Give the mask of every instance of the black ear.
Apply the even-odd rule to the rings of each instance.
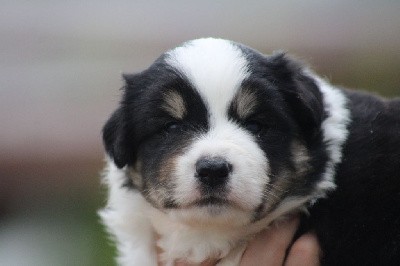
[[[125,136],[126,136],[124,125],[124,121],[122,109],[118,108],[112,115],[108,120],[103,128],[103,142],[107,153],[114,161],[116,165],[120,168],[124,167],[127,163],[128,159],[127,149],[128,149]]]
[[[140,87],[140,74],[122,74],[125,84],[122,90],[124,90],[120,106],[107,121],[103,128],[103,142],[107,153],[114,161],[117,167],[121,168],[128,164],[135,162],[135,148],[134,131],[127,123],[128,119],[126,115],[129,111],[127,102],[127,98],[133,98],[130,93],[134,92],[136,87]]]
[[[122,73],[122,76],[125,82],[126,86],[130,86],[135,84],[136,83],[137,83],[138,78],[140,74],[133,73],[135,74],[127,73]]]
[[[280,84],[280,89],[286,102],[291,110],[292,115],[297,122],[307,141],[311,141],[320,133],[322,122],[325,116],[322,95],[315,81],[305,70],[306,70],[304,66],[296,60],[288,58],[284,53],[279,53],[270,57],[269,64],[274,73],[273,76],[277,77],[275,81]]]

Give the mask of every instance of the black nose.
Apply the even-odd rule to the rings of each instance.
[[[201,157],[196,163],[196,169],[197,177],[201,183],[210,187],[220,186],[225,184],[232,169],[232,165],[230,164],[224,159],[220,157]]]

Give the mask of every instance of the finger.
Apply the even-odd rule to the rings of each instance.
[[[308,233],[303,235],[297,240],[295,242],[291,248],[286,261],[285,266],[317,266],[320,264],[319,261],[321,251],[320,250],[318,241],[315,235],[316,234]]]
[[[271,265],[283,265],[284,260],[286,251],[288,247],[292,240],[293,236],[297,229],[299,222],[299,218],[295,218],[288,221],[282,222],[277,225],[273,224],[271,227],[257,235],[249,244],[242,258],[240,266]]]

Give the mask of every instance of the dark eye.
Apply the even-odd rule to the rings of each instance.
[[[259,122],[255,121],[249,121],[245,123],[244,122],[244,127],[249,131],[254,134],[258,134],[262,129],[262,125]]]
[[[170,122],[166,123],[164,127],[164,131],[169,132],[173,132],[181,129],[181,124],[180,124],[177,122]]]

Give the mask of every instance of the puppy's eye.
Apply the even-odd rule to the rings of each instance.
[[[255,121],[246,121],[248,122],[244,123],[244,127],[249,131],[254,134],[258,134],[262,129],[262,125],[259,122]]]
[[[164,129],[165,132],[173,132],[181,129],[181,124],[180,124],[177,122],[169,122],[165,124]]]

